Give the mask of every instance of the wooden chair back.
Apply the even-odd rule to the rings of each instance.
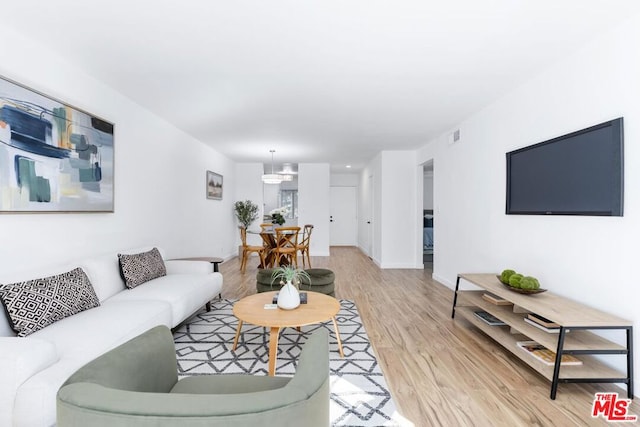
[[[246,228],[242,227],[240,227],[241,240],[242,244],[243,247],[247,247],[247,233]]]
[[[284,249],[292,249],[296,250],[298,245],[298,236],[300,231],[300,227],[294,226],[296,227],[279,227],[275,228],[276,236],[276,250],[281,251]]]
[[[265,261],[266,249],[264,246],[254,246],[247,244],[247,231],[245,227],[240,227],[241,240],[242,244],[242,254],[241,265],[240,269],[243,274],[245,271],[249,256],[253,252],[258,253],[261,262],[260,265],[263,266],[265,265]]]
[[[273,231],[274,224],[272,223],[262,223],[260,224],[261,232],[269,231]]]
[[[306,224],[305,226],[304,224],[302,239],[299,245],[297,246],[302,247],[308,247],[310,243],[310,239],[314,226],[310,224]]]

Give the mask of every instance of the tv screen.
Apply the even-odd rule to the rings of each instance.
[[[507,169],[506,214],[623,216],[623,117],[510,152],[506,154]]]

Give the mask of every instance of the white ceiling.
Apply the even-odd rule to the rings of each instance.
[[[271,163],[269,149],[276,149],[276,162],[331,162],[333,171],[341,171],[348,163],[359,169],[382,149],[416,149],[523,82],[631,14],[640,13],[640,0],[273,0],[102,0],[2,1],[2,25],[9,25],[55,50],[91,74],[235,161]]]

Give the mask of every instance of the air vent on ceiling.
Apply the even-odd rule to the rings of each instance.
[[[448,143],[451,144],[458,142],[460,139],[460,130],[458,129],[449,134]]]

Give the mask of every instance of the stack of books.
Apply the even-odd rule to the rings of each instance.
[[[488,312],[479,310],[474,312],[475,316],[482,320],[484,322],[491,326],[500,326],[507,325],[499,319],[489,313]]]
[[[556,353],[548,349],[535,341],[520,341],[516,344],[525,351],[546,365],[551,366],[555,365]],[[568,354],[562,354],[561,365],[582,365],[583,363],[580,359]]]
[[[301,292],[299,293],[300,297],[300,303],[303,304],[307,304],[307,293],[305,292]],[[274,295],[272,300],[272,304],[277,304],[277,303],[279,292]]]
[[[483,293],[482,298],[491,303],[495,305],[513,305],[511,302],[493,294],[489,293]]]
[[[529,313],[524,319],[524,321],[537,328],[549,333],[558,333],[560,328],[558,324],[537,314],[533,313]]]

